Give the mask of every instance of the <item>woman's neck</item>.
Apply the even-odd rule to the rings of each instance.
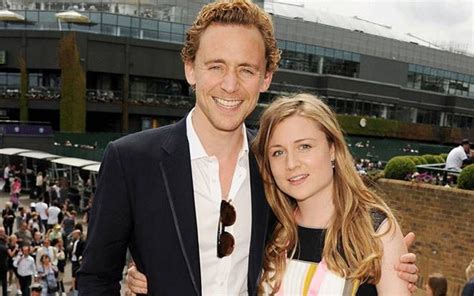
[[[314,196],[305,200],[297,202],[297,207],[295,215],[295,219],[298,225],[310,228],[327,228],[331,221],[335,211],[334,208],[332,190],[329,192],[323,192],[317,196]]]

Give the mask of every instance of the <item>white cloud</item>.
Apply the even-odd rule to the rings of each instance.
[[[366,0],[304,0],[305,7],[309,8],[320,9],[337,14],[349,16],[356,16],[369,20],[391,26],[395,30],[404,33],[411,33],[421,38],[437,44],[454,46],[460,49],[464,49],[474,53],[474,1],[468,0],[403,0],[399,1],[385,0],[370,1]],[[298,1],[287,0],[284,2],[298,3]]]

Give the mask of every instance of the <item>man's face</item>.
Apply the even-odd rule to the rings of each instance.
[[[470,144],[464,144],[461,146],[463,146],[465,153],[470,153]]]
[[[193,120],[196,130],[210,129],[216,131],[232,132],[239,128],[245,119],[255,108],[260,92],[266,91],[270,84],[273,73],[266,73],[266,64],[264,40],[258,29],[251,26],[212,24],[202,34],[194,62],[185,62],[185,72],[188,83],[195,86],[196,96],[196,110]]]

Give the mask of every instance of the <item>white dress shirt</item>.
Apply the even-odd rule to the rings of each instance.
[[[29,255],[26,257],[22,255],[19,255],[14,262],[14,266],[17,267],[17,271],[19,275],[23,277],[28,276],[32,276],[36,275],[36,266],[33,257],[29,256]]]
[[[249,157],[249,151],[245,125],[242,125],[243,143],[238,158],[227,200],[230,200],[236,211],[236,223],[224,229],[235,237],[235,248],[231,255],[221,258],[217,258],[217,235],[219,223],[220,205],[222,201],[218,159],[214,156],[209,156],[204,149],[199,138],[194,129],[191,118],[194,111],[193,109],[186,118],[187,136],[189,142],[196,216],[199,247],[201,282],[202,291],[203,295],[232,295],[247,294],[247,280],[252,221],[251,195]]]

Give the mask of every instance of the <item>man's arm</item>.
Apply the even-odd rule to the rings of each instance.
[[[129,192],[118,149],[111,142],[106,149],[99,173],[98,184],[90,214],[87,239],[81,267],[78,273],[78,279],[79,295],[84,296],[92,295],[97,296],[102,295],[107,296],[120,295],[120,282],[125,261],[126,249],[130,239],[132,215]]]
[[[394,267],[397,272],[399,277],[404,280],[410,283],[408,285],[408,290],[412,293],[416,292],[417,286],[416,288],[416,283],[418,279],[418,268],[415,264],[416,259],[416,255],[413,253],[408,253],[400,256],[399,261]],[[407,249],[414,243],[415,238],[415,234],[413,232],[409,232],[403,239]]]

